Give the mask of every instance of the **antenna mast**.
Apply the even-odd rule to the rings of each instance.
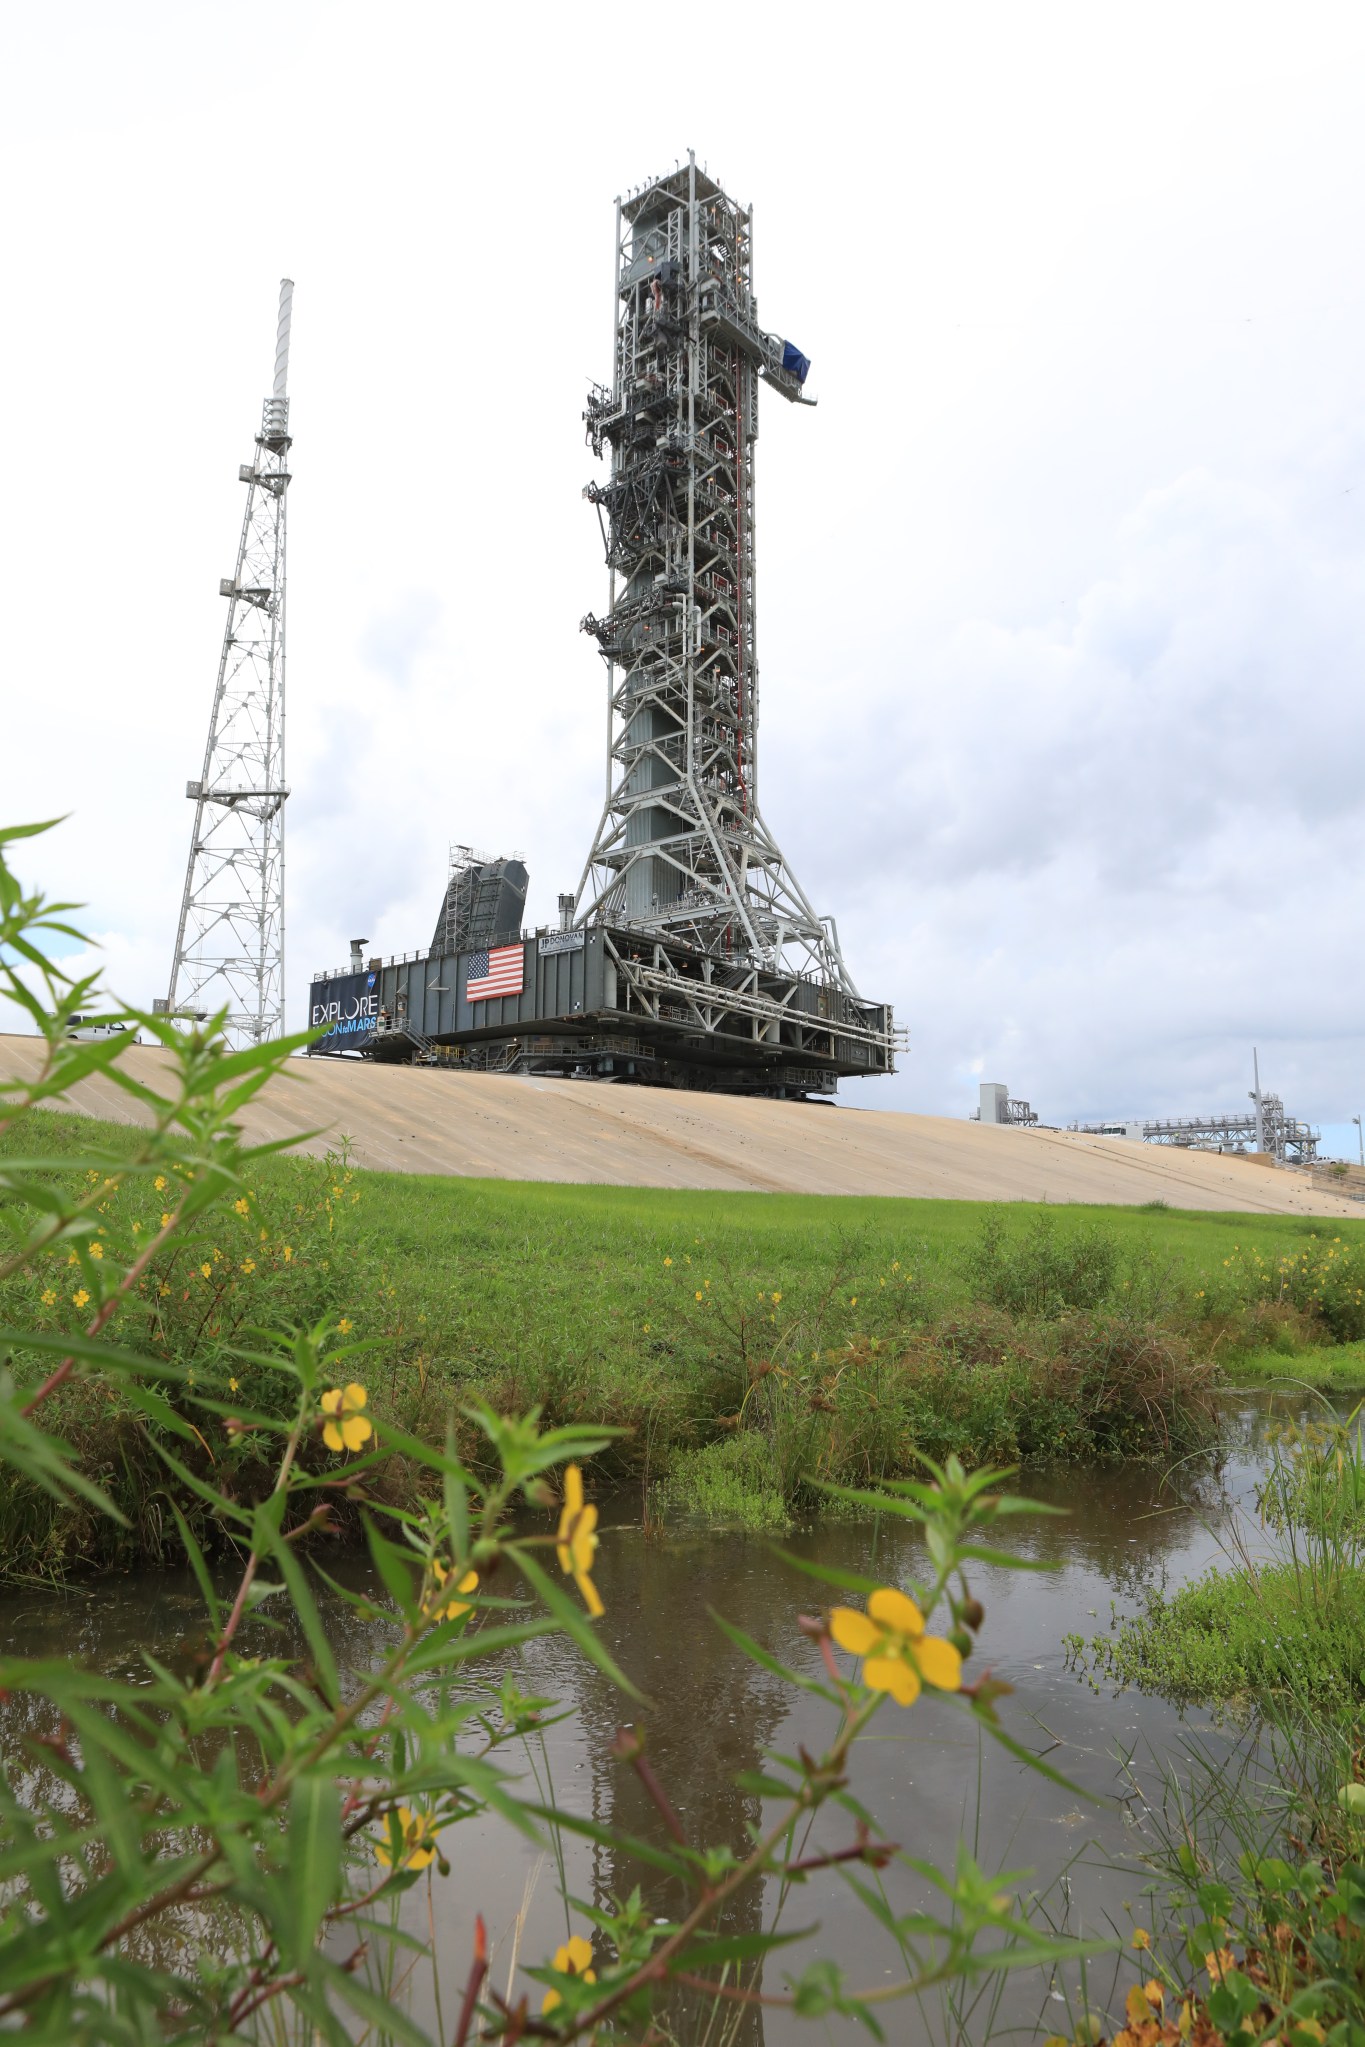
[[[227,1009],[227,1037],[238,1048],[279,1036],[284,1027],[284,806],[287,796],[284,744],[285,674],[286,498],[290,479],[287,380],[293,281],[281,280],[272,394],[265,399],[254,461],[238,468],[247,496],[235,575],[219,585],[229,605],[201,778],[185,785],[196,813],[166,1007],[171,1014],[203,1016]]]

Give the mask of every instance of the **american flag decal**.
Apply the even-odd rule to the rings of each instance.
[[[521,994],[524,982],[524,947],[520,943],[468,955],[466,971],[466,996],[471,1003],[496,997]]]

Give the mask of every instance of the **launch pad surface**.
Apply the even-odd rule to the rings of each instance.
[[[250,1141],[280,1139],[315,1130],[302,1149],[318,1154],[348,1136],[357,1165],[377,1170],[501,1179],[766,1192],[1127,1205],[1162,1200],[1175,1209],[1362,1218],[1361,1204],[1311,1188],[1307,1175],[1230,1157],[1057,1131],[989,1125],[888,1111],[862,1111],[819,1104],[381,1065],[366,1061],[298,1059],[246,1107],[241,1120]],[[106,1077],[80,1082],[65,1107],[113,1121],[130,1122],[136,1105]],[[39,1038],[0,1037],[5,1072],[36,1073],[44,1048]],[[169,1078],[167,1057],[157,1048],[133,1047],[123,1056],[130,1072],[154,1086]]]

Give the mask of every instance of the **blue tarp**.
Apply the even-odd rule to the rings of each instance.
[[[804,384],[810,368],[810,360],[791,341],[784,341],[782,367],[784,371],[794,374],[800,384]]]

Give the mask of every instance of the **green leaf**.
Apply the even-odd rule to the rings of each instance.
[[[555,1826],[691,1882],[695,1880],[695,1870],[691,1859],[661,1849],[657,1845],[550,1805],[529,1803],[527,1810]]]
[[[0,845],[40,835],[55,828],[69,817],[70,813],[64,813],[57,817],[33,824],[0,827]]]
[[[776,1932],[745,1935],[723,1935],[710,1939],[702,1937],[694,1947],[674,1958],[671,1967],[688,1969],[711,1968],[721,1964],[747,1960],[767,1953],[778,1947],[808,1938],[819,1930],[817,1925],[780,1933]]]
[[[1062,1568],[1057,1560],[1028,1558],[1013,1553],[975,1544],[961,1544],[958,1549],[958,1556],[1001,1568],[1016,1570],[1051,1572]]]
[[[455,1425],[452,1417],[447,1427],[445,1451],[446,1461],[443,1473],[443,1497],[455,1562],[463,1560],[468,1554],[470,1534],[468,1489],[457,1454]]]
[[[819,1490],[848,1503],[861,1506],[877,1514],[886,1513],[924,1523],[929,1517],[930,1509],[918,1504],[911,1499],[896,1496],[886,1491],[847,1487],[827,1481],[811,1481]]]
[[[1043,1757],[1028,1749],[1005,1731],[998,1721],[984,1712],[973,1711],[977,1722],[996,1742],[1032,1770],[1042,1775],[1074,1795],[1084,1803],[1093,1805],[1109,1802],[1100,1799],[1046,1762]]]
[[[482,1627],[471,1633],[465,1631],[463,1620],[444,1623],[424,1638],[422,1646],[406,1660],[405,1670],[414,1676],[490,1655],[505,1648],[517,1646],[527,1641],[561,1631],[558,1621],[548,1616],[521,1623],[491,1628]]]
[[[777,1545],[769,1545],[773,1553],[795,1569],[812,1578],[841,1590],[868,1595],[885,1586],[886,1579],[871,1578],[833,1566],[818,1564],[812,1560],[788,1551]]]
[[[78,1332],[0,1329],[0,1347],[50,1354],[62,1358],[70,1356],[114,1373],[141,1374],[168,1381],[182,1381],[185,1368],[110,1344]]]
[[[334,1658],[305,1574],[289,1543],[277,1537],[271,1544],[271,1558],[288,1585],[295,1612],[308,1642],[319,1687],[330,1705],[337,1706],[340,1698],[340,1686]]]
[[[179,1530],[184,1547],[205,1604],[211,1629],[216,1638],[221,1628],[221,1609],[203,1553],[178,1504],[170,1495],[166,1494]]]
[[[362,1514],[362,1523],[372,1560],[392,1599],[406,1620],[412,1621],[418,1613],[417,1580],[411,1556],[386,1540],[379,1532],[370,1514]]]
[[[371,1991],[355,1974],[325,1962],[323,1966],[334,1993],[346,2003],[361,2018],[366,2020],[378,2039],[386,2042],[392,2037],[408,2043],[410,2047],[430,2047],[429,2035],[418,2027],[397,2005]]]
[[[596,1632],[581,1607],[557,1585],[525,1549],[515,1546],[511,1552],[518,1567],[561,1625],[592,1663],[621,1690],[641,1704],[649,1704],[645,1696],[622,1672]]]
[[[712,1619],[732,1643],[752,1661],[787,1683],[837,1704],[842,1703],[837,1693],[827,1684],[800,1674],[785,1665],[713,1609],[708,1609]]]
[[[290,1796],[286,1840],[286,1876],[293,1905],[292,1925],[293,1949],[289,1959],[295,1968],[302,1967],[316,1940],[324,1916],[336,1896],[341,1877],[342,1839],[339,1792],[335,1782],[316,1771],[296,1781]]]

